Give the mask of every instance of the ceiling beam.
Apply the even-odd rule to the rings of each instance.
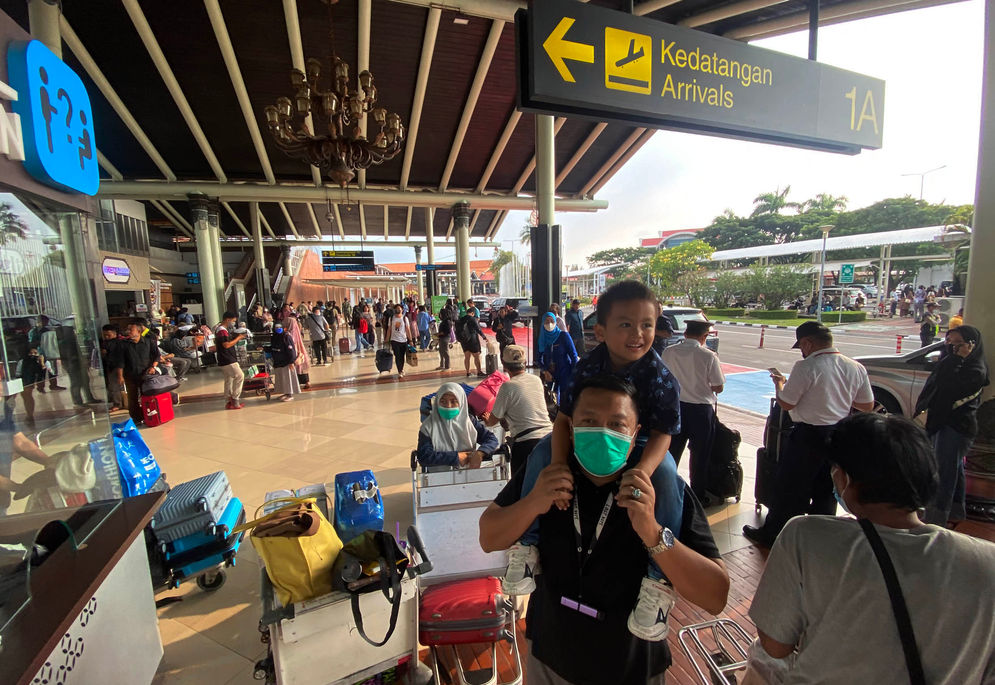
[[[424,239],[402,240],[404,239],[378,240],[341,239],[327,239],[317,240],[305,239],[299,241],[287,238],[263,239],[263,245],[285,245],[299,247],[321,247],[325,246],[346,247],[357,247],[361,246],[372,249],[378,247],[425,247],[428,242]],[[221,240],[222,247],[241,249],[252,240],[236,236]],[[480,248],[499,247],[501,243],[492,241],[471,241],[469,245],[472,248]]]
[[[119,181],[123,180],[123,176],[119,170],[105,157],[99,149],[96,150],[97,154],[98,164],[105,169],[114,181]]]
[[[104,181],[97,196],[110,199],[168,199],[185,200],[189,194],[199,193],[224,201],[299,202],[335,200],[334,193],[341,193],[345,202],[344,191],[331,188],[316,188],[310,185],[221,184],[209,182]],[[459,202],[468,202],[473,209],[492,210],[532,210],[535,198],[526,195],[482,194],[449,192],[445,193],[409,192],[367,189],[348,191],[349,202],[399,206],[448,208]],[[608,208],[607,201],[579,198],[556,198],[556,211],[597,211]]]
[[[366,239],[367,237],[367,229],[365,213],[364,206],[361,202],[359,205],[359,213],[361,233],[361,238]]]
[[[186,229],[178,220],[165,209],[159,201],[154,200],[150,202],[175,228],[188,237],[193,238],[193,234]]]
[[[192,238],[195,232],[193,227],[187,219],[167,201],[163,200],[159,202],[162,210],[165,210],[166,215],[176,219],[182,227],[184,227],[190,236]]]
[[[470,17],[480,17],[494,20],[513,21],[516,10],[527,8],[526,0],[445,0],[441,2],[437,0],[392,0],[395,2],[435,9],[439,8],[454,11]]]
[[[517,109],[513,109],[504,129],[494,149],[486,167],[476,188],[478,194],[484,191],[489,181],[521,118],[521,112]]]
[[[586,138],[581,144],[567,163],[555,177],[554,190],[563,182],[579,161],[584,156],[606,127],[606,123],[602,122],[595,125],[592,130]]]
[[[498,211],[495,215],[485,234],[485,239],[491,239],[498,229],[506,215],[506,211]]]
[[[332,206],[335,220],[338,230],[340,237],[344,238],[345,235],[338,204],[333,203]]]
[[[634,6],[633,13],[638,16],[642,16],[663,8],[673,5],[681,0],[648,0]]]
[[[284,202],[278,202],[279,206],[288,225],[291,231],[295,238],[300,239],[301,237],[299,233],[296,228],[295,224]]]
[[[66,20],[64,15],[60,13],[60,31],[65,42],[80,62],[84,69],[104,96],[108,102],[137,141],[166,179],[170,181],[176,181],[176,176],[116,92]]]
[[[260,210],[259,214],[260,220],[262,225],[270,235],[272,238],[276,239],[276,235],[264,213]]]
[[[493,22],[472,82],[457,129],[454,136],[449,156],[440,183],[439,190],[443,192],[447,189],[477,103],[491,64],[499,44],[505,25],[505,21],[495,20]]]
[[[412,207],[407,207],[405,229],[405,236],[404,236],[406,240],[410,238],[411,225],[412,213]]]
[[[406,142],[399,187],[402,191],[407,189],[417,139],[427,86],[441,14],[441,10],[433,6],[429,11],[424,33],[422,48]]]
[[[358,0],[357,25],[358,25],[356,78],[364,71],[368,71],[370,67],[370,50],[372,15],[372,0]],[[367,124],[368,116],[365,112],[360,116],[359,125],[362,135],[365,139],[367,132]],[[366,189],[366,169],[359,169],[357,181],[360,189]]]
[[[783,3],[788,0],[743,0],[686,17],[678,21],[677,24],[692,28],[727,19]]]
[[[642,147],[657,131],[657,129],[647,129],[621,156],[601,178],[597,182],[588,192],[592,195],[596,195],[604,186]]]
[[[322,238],[322,234],[318,220],[312,204],[310,203],[306,203],[307,210],[312,223],[312,226],[315,232],[316,238]]]
[[[824,26],[880,15],[959,2],[964,0],[858,0],[860,1],[834,5],[820,10],[819,25]],[[724,37],[740,40],[755,40],[807,29],[809,12],[805,10],[791,15],[738,28],[725,33]]]
[[[517,195],[521,190],[535,169],[536,165],[536,158],[534,154],[513,188],[510,195]],[[557,117],[554,122],[554,127],[553,132],[554,138],[566,121],[566,117]]]
[[[389,239],[389,208],[386,204],[383,207],[383,220],[384,240]]]
[[[122,0],[125,8],[132,22],[152,60],[197,144],[218,181],[222,183],[227,182],[227,178],[212,148],[174,74],[137,0]]]
[[[218,0],[204,0],[205,6],[240,107],[265,178],[269,184],[275,184],[276,180],[262,138],[261,134],[231,41]]]
[[[296,0],[283,0],[283,7],[293,68],[306,73],[301,34],[300,30],[298,9]],[[322,180],[320,171],[317,166],[311,165],[312,180],[317,187],[322,187]],[[308,132],[314,134],[313,116],[309,113],[304,120],[304,124]]]
[[[228,202],[221,202],[222,206],[224,207],[240,229],[247,238],[252,238],[251,234],[247,228]]]
[[[637,128],[633,132],[592,177],[576,195],[578,197],[583,197],[589,195],[591,189],[600,179],[631,146],[635,144],[639,137],[648,130],[644,128]]]

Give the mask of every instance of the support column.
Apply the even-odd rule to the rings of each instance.
[[[191,196],[189,200],[195,233],[196,246],[203,298],[204,317],[210,327],[220,322],[219,302],[213,259],[213,251],[210,244],[211,236],[208,215],[208,201],[204,198]]]
[[[272,299],[269,272],[266,266],[262,238],[262,229],[258,202],[250,202],[250,222],[252,233],[255,264],[256,294],[257,301],[265,307],[269,307]]]
[[[995,291],[995,270],[990,266],[995,257],[995,195],[990,190],[995,182],[995,97],[995,48],[992,43],[995,38],[995,6],[986,2],[985,45],[981,109],[982,113],[974,216],[966,291],[965,322],[979,329],[983,340],[987,341],[986,360],[989,368],[995,368],[995,309],[991,301],[991,293]],[[990,401],[995,390],[990,384],[983,392],[983,398]]]
[[[461,202],[453,205],[452,212],[457,241],[456,248],[457,273],[458,287],[457,291],[459,300],[464,302],[472,296],[470,280],[469,253],[469,221],[471,213],[469,203]]]
[[[29,27],[32,37],[40,41],[62,60],[62,44],[60,28],[61,3],[51,0],[28,0]]]
[[[425,208],[426,216],[425,230],[426,234],[426,256],[428,264],[435,264],[434,243],[434,208]],[[427,294],[430,300],[438,291],[438,275],[436,271],[430,271],[427,275]]]
[[[218,290],[219,304],[219,311],[223,313],[227,308],[227,299],[224,294],[228,285],[224,275],[220,234],[219,203],[215,200],[210,200],[208,207],[208,224],[211,237],[210,241],[212,252],[212,261],[214,268],[215,282]]]
[[[417,298],[419,303],[426,303],[425,297],[423,279],[424,272],[416,269],[416,280]],[[415,261],[416,267],[421,264],[421,253],[422,249],[419,245],[414,247],[415,257]]]
[[[552,116],[546,115],[536,115],[535,127],[536,189],[536,196],[538,219],[538,223],[550,226],[555,224],[554,207],[555,177],[555,143],[554,120]]]

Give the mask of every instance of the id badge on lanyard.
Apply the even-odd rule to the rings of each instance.
[[[596,547],[607,520],[614,504],[614,493],[610,492],[607,497],[590,543],[586,551],[583,549],[579,507],[577,495],[573,499],[573,519],[578,560],[578,581],[581,588],[577,599],[572,598],[565,595],[561,596],[560,605],[584,615],[601,621],[604,617],[603,612],[592,606],[583,603],[583,571],[586,564]]]

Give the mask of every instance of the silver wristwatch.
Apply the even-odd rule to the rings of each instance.
[[[660,533],[660,538],[658,544],[652,547],[646,547],[647,552],[652,557],[673,547],[675,543],[675,537],[671,530],[666,527],[662,527]]]

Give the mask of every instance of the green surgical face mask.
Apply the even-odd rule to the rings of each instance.
[[[593,476],[598,477],[609,476],[616,473],[624,467],[632,444],[633,436],[608,429],[599,427],[578,427],[573,429],[574,445],[575,456],[583,469]]]
[[[449,421],[456,419],[459,414],[459,408],[448,408],[439,406],[438,411],[441,417],[446,420]]]

